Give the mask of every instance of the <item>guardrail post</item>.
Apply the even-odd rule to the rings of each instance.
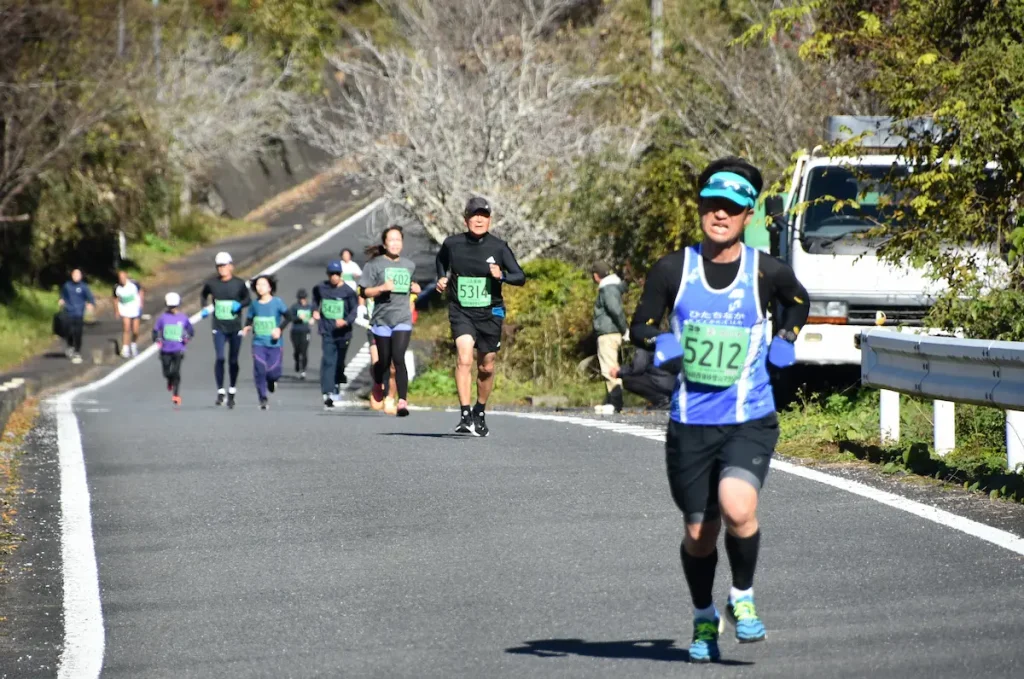
[[[880,389],[880,437],[883,444],[898,442],[900,437],[900,396],[898,392]]]
[[[1007,468],[1012,471],[1016,469],[1018,465],[1024,464],[1024,412],[1007,410],[1006,417]]]
[[[934,448],[937,454],[943,456],[952,451],[955,447],[955,403],[949,401],[935,400],[933,405],[934,411],[933,418]]]

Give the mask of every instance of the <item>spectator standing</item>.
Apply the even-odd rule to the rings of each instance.
[[[593,320],[593,328],[597,336],[598,358],[602,375],[606,382],[606,399],[604,405],[597,408],[598,412],[609,414],[621,412],[623,405],[622,381],[613,375],[613,371],[617,373],[619,366],[619,353],[624,337],[628,331],[628,325],[622,302],[622,294],[627,286],[612,270],[608,264],[602,261],[597,261],[592,268],[593,281],[598,285],[598,294],[595,302]]]

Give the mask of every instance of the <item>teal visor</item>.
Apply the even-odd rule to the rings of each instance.
[[[701,198],[712,198],[717,197],[726,199],[742,207],[751,208],[755,206],[758,193],[752,184],[745,178],[733,172],[717,172],[710,177],[701,190],[699,194]]]

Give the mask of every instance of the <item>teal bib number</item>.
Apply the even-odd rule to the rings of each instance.
[[[458,277],[457,297],[458,301],[461,306],[471,308],[487,307],[491,305],[490,282],[490,278],[480,277]]]
[[[261,337],[270,337],[277,324],[275,317],[269,316],[258,316],[253,319],[254,334]]]
[[[407,269],[401,268],[389,268],[385,270],[385,281],[392,281],[394,285],[393,292],[399,294],[408,294],[411,287],[411,274]]]
[[[119,300],[122,305],[127,305],[132,303],[136,300],[136,296],[133,294],[128,294],[120,297]]]
[[[235,302],[232,300],[215,300],[214,305],[214,315],[216,319],[225,321],[234,319],[235,315],[232,309]]]
[[[307,323],[311,317],[311,310],[299,309],[297,312],[297,316],[300,321],[304,323]]]
[[[351,282],[355,280],[353,274],[351,273],[343,273],[341,278],[345,281]]]
[[[742,374],[749,347],[750,333],[748,328],[692,323],[688,322],[684,325],[683,336],[683,364],[686,381],[716,387],[728,387],[735,383]]]
[[[162,330],[162,337],[164,341],[175,342],[181,342],[183,337],[183,327],[179,322],[174,324],[169,324],[164,326]]]
[[[332,299],[324,299],[321,303],[321,312],[324,318],[331,320],[336,320],[344,317],[344,300]]]

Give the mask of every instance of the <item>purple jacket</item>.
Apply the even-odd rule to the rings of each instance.
[[[194,335],[194,329],[187,315],[180,313],[163,312],[155,322],[152,333],[154,342],[162,342],[161,353],[181,353],[185,351],[186,344]]]

